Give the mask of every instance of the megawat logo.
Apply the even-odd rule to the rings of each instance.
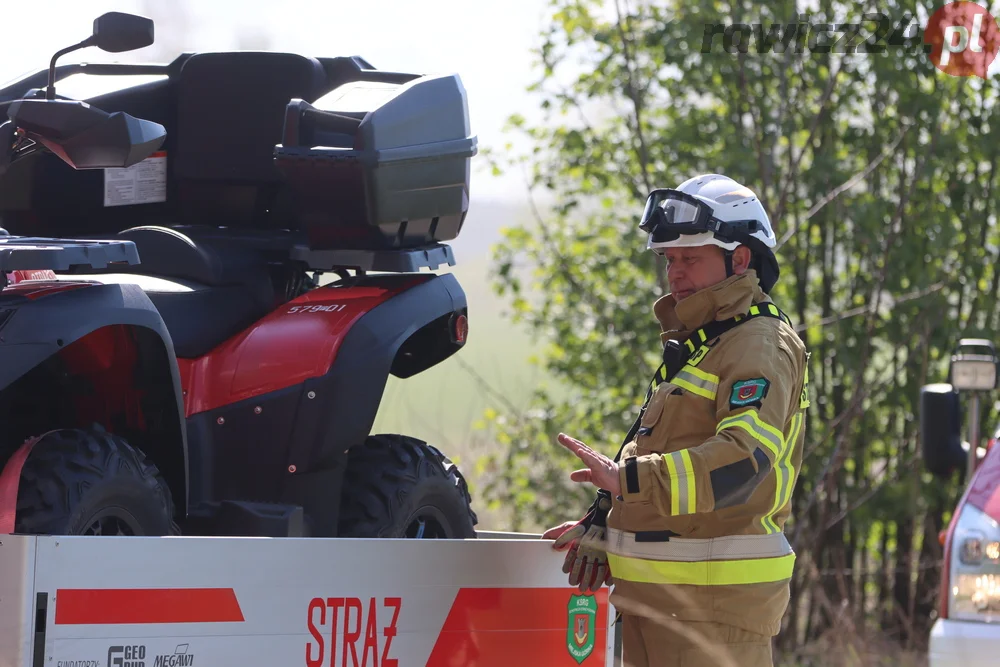
[[[963,0],[946,4],[935,11],[929,18],[924,31],[924,42],[931,46],[928,56],[936,68],[951,76],[977,76],[986,80],[988,69],[1000,49],[1000,29],[995,18],[980,4]]]
[[[153,667],[193,667],[194,663],[194,658],[193,654],[189,653],[189,644],[177,645],[173,654],[163,654],[155,656]]]

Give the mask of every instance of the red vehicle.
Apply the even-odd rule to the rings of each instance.
[[[963,339],[952,358],[948,382],[923,386],[921,393],[921,436],[925,466],[936,476],[947,479],[960,470],[966,481],[966,488],[955,510],[943,540],[944,554],[938,618],[933,625],[930,638],[929,667],[977,667],[995,664],[1000,647],[1000,447],[995,446],[1000,434],[1000,426],[996,427],[984,447],[980,442],[980,402],[986,393],[998,388],[998,359],[993,342],[981,339]],[[967,441],[961,437],[960,394],[967,393]]]
[[[321,58],[282,53],[216,52],[183,55],[167,65],[71,65],[38,72],[0,91],[0,216],[6,236],[0,238],[0,420],[0,533],[69,534],[411,537],[475,538],[475,517],[463,475],[440,450],[408,436],[370,433],[388,376],[411,377],[459,352],[468,333],[466,296],[454,276],[422,270],[455,263],[448,241],[458,236],[468,211],[470,163],[478,148],[469,124],[465,91],[458,76],[429,76],[376,70],[359,57]],[[57,55],[89,45],[117,53],[153,43],[153,24],[141,17],[111,12],[95,20],[93,36]],[[83,100],[56,95],[56,83],[74,72],[101,77],[142,74],[155,80]]]

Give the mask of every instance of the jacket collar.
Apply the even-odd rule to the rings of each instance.
[[[751,269],[740,275],[734,275],[710,287],[703,289],[680,301],[671,294],[667,294],[656,301],[653,307],[654,313],[661,326],[661,338],[665,341],[672,338],[686,338],[687,334],[715,320],[724,320],[747,312],[751,305],[768,302],[769,298],[760,287],[758,278],[755,271]]]

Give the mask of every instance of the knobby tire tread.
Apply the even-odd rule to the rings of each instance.
[[[34,446],[22,470],[19,484],[15,531],[24,534],[60,534],[67,519],[78,505],[85,501],[87,490],[98,484],[108,484],[107,478],[120,476],[128,478],[130,482],[139,482],[148,494],[149,502],[169,517],[174,517],[174,504],[169,490],[158,469],[141,451],[129,445],[124,439],[102,430],[63,429],[44,434]]]
[[[341,536],[374,537],[385,537],[388,529],[397,522],[400,513],[409,511],[408,502],[410,493],[435,480],[447,481],[452,489],[448,495],[451,507],[447,508],[462,524],[456,537],[473,537],[478,518],[473,510],[467,483],[457,466],[434,447],[417,439],[400,435],[375,435],[350,450],[338,532]]]

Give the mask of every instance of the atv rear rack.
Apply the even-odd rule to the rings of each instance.
[[[283,246],[290,259],[306,264],[310,270],[331,271],[342,269],[396,273],[417,272],[423,269],[435,270],[442,265],[454,266],[456,262],[452,248],[447,244],[435,243],[415,248],[372,250],[313,250],[289,237],[266,233],[257,236],[247,233],[227,234],[223,232],[216,235],[209,233],[201,234],[199,238],[225,239],[264,250],[274,250]],[[67,271],[76,268],[105,269],[114,264],[141,265],[141,259],[134,242],[122,240],[76,239],[0,236],[0,274],[16,271],[37,270]]]
[[[40,270],[68,270],[75,267],[89,267],[95,269],[105,269],[110,264],[123,264],[134,265],[140,263],[138,252],[133,241],[67,239],[40,237],[0,236],[0,274],[15,271]]]
[[[435,270],[442,265],[454,266],[456,262],[451,246],[440,241],[414,247],[371,249],[311,249],[303,234],[274,230],[223,229],[207,227],[180,225],[174,229],[197,241],[204,241],[214,245],[249,247],[275,257],[303,263],[310,271],[334,271],[348,269],[367,271],[400,273],[417,272],[423,269]]]
[[[424,268],[434,270],[443,264],[454,266],[455,262],[452,248],[446,244],[435,243],[416,248],[381,250],[311,250],[307,246],[297,245],[291,248],[290,255],[291,259],[305,263],[313,270],[332,270],[350,268],[368,271],[406,273],[404,272],[417,272]]]

